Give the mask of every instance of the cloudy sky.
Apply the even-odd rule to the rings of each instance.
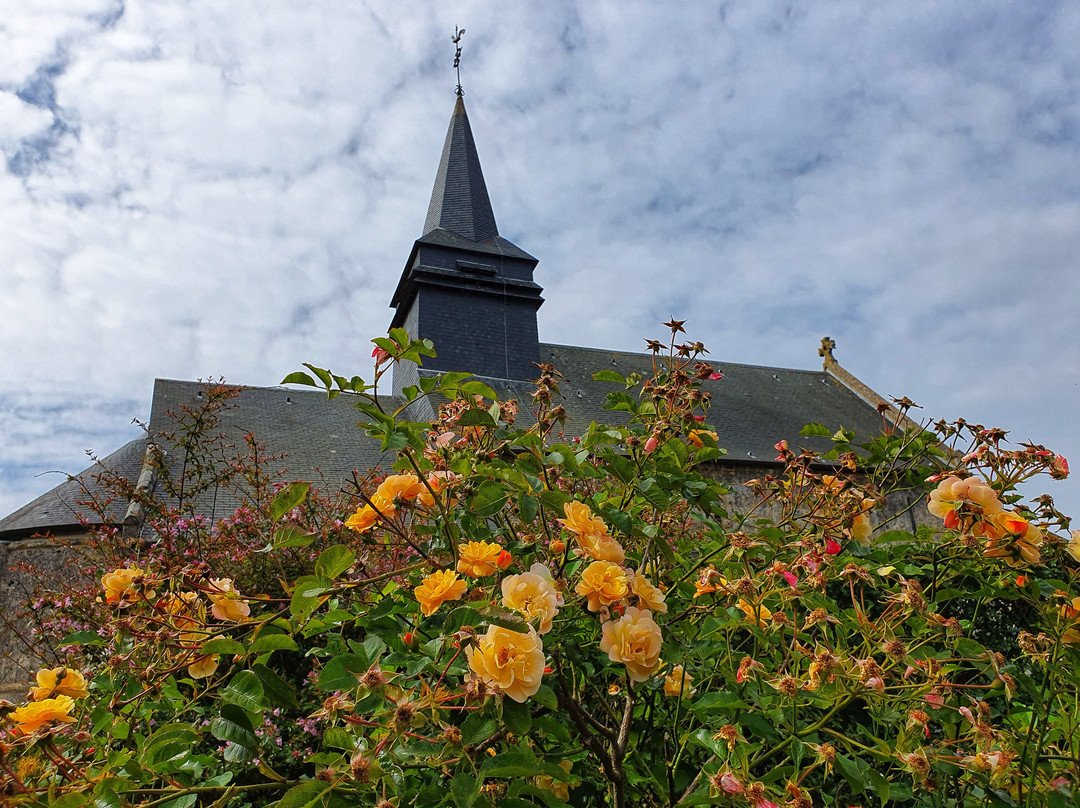
[[[814,369],[821,336],[835,338],[837,360],[881,394],[910,396],[929,418],[960,417],[1004,427],[1080,460],[1076,419],[1080,397],[1080,4],[1063,2],[895,3],[853,0],[809,4],[755,0],[679,4],[676,14],[653,2],[446,3],[169,0],[36,0],[7,6],[0,32],[0,515],[38,495],[86,466],[85,449],[108,453],[139,434],[131,419],[148,417],[153,379],[222,376],[236,383],[271,385],[305,361],[361,374],[370,366],[368,339],[388,327],[390,295],[421,226],[454,98],[450,34],[463,25],[465,97],[501,233],[542,260],[537,273],[547,301],[539,313],[542,340],[636,351],[670,314],[684,319],[717,360]],[[1080,516],[1080,484],[1071,480],[1046,489]]]

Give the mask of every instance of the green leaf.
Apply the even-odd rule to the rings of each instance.
[[[536,694],[532,697],[535,702],[546,708],[553,711],[557,710],[558,706],[556,694],[550,686],[542,684]]]
[[[343,728],[339,727],[328,727],[325,731],[323,737],[323,746],[327,748],[336,749],[351,752],[355,749],[355,742],[351,734]]]
[[[368,669],[369,663],[366,657],[359,654],[351,653],[336,656],[329,660],[320,673],[317,686],[320,690],[327,691],[347,690],[357,687],[358,677]]]
[[[478,381],[474,380],[461,383],[459,389],[461,393],[472,396],[480,396],[490,400],[497,401],[497,396],[491,388],[485,384]]]
[[[806,425],[800,430],[799,434],[803,436],[828,437],[832,437],[832,431],[820,424],[815,423],[811,423]]]
[[[480,768],[480,774],[484,777],[528,777],[540,773],[541,769],[539,764],[534,756],[525,754],[519,751],[508,751],[490,758],[483,763]]]
[[[235,743],[255,751],[259,748],[259,742],[248,714],[235,704],[223,704],[221,710],[221,714],[211,722],[210,731],[213,736],[220,740]]]
[[[322,803],[322,796],[330,788],[330,784],[322,780],[308,780],[293,787],[275,804],[276,808],[314,808]]]
[[[199,651],[200,654],[223,654],[232,655],[245,653],[245,647],[239,642],[230,638],[218,637],[210,640],[203,644]]]
[[[502,486],[490,480],[483,482],[470,502],[470,510],[476,516],[482,518],[490,517],[501,510],[507,503],[509,496]]]
[[[866,770],[868,769],[867,765],[862,761],[839,754],[836,757],[836,768],[849,784],[853,794],[857,795],[865,791],[867,784]]]
[[[307,373],[298,371],[289,374],[282,380],[281,384],[291,384],[304,385],[314,387],[318,387],[313,378]]]
[[[250,653],[259,654],[277,650],[297,651],[298,647],[294,639],[289,634],[268,634],[264,633],[259,635],[250,647]]]
[[[87,630],[73,632],[64,637],[59,644],[62,645],[101,645],[103,640],[95,631]]]
[[[517,502],[520,516],[523,523],[530,524],[535,520],[538,512],[538,503],[536,498],[523,492],[518,498]]]
[[[190,725],[183,723],[169,723],[156,730],[144,743],[139,759],[143,767],[155,771],[163,771],[164,766],[178,757],[185,756],[190,753],[200,738],[200,734]]]
[[[329,580],[333,580],[346,571],[353,565],[356,557],[356,551],[344,545],[339,544],[329,547],[321,553],[316,562],[315,572],[317,576]]]
[[[69,793],[61,796],[49,803],[51,808],[81,808],[86,805],[89,799],[85,794],[75,793]]]
[[[271,521],[277,522],[287,513],[305,501],[311,484],[300,482],[294,482],[287,485],[276,494],[270,506]]]
[[[324,388],[330,389],[332,385],[332,375],[326,370],[315,366],[309,363],[301,363],[306,367],[318,378]]]
[[[622,384],[626,384],[626,379],[621,373],[608,369],[594,373],[592,377],[594,380],[612,382]]]
[[[490,428],[494,428],[498,425],[489,413],[482,409],[477,408],[473,408],[463,411],[455,423],[460,426],[477,426]]]
[[[298,619],[305,619],[322,603],[322,596],[331,586],[331,582],[315,576],[304,576],[296,581],[291,601],[291,614]]]
[[[274,527],[271,549],[282,549],[292,547],[301,547],[309,545],[316,538],[316,534],[310,533],[293,524],[280,524]]]
[[[259,678],[254,672],[243,670],[236,673],[227,686],[220,691],[220,696],[225,702],[234,704],[251,713],[261,713],[265,707],[264,690]]]
[[[525,736],[531,727],[531,708],[527,705],[508,698],[503,698],[503,721],[509,731],[520,737]]]
[[[264,687],[264,693],[272,702],[288,709],[298,710],[300,705],[294,688],[276,672],[262,664],[255,664],[252,669]]]
[[[451,782],[451,791],[456,808],[471,808],[476,800],[482,780],[466,772],[461,772],[454,776]]]

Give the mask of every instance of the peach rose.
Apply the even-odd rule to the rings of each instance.
[[[539,690],[546,663],[540,636],[531,627],[528,633],[520,633],[498,626],[491,625],[483,636],[478,638],[477,646],[466,647],[466,655],[470,669],[480,679],[499,688],[502,693],[515,701],[522,703]]]
[[[652,619],[652,613],[648,610],[641,610],[635,607],[627,607],[625,614],[616,621],[607,621],[603,623],[600,650],[606,653],[612,661],[625,664],[630,681],[640,682],[646,680],[659,668],[662,640],[660,628]]]
[[[36,677],[37,687],[31,688],[30,695],[33,700],[40,701],[58,695],[68,696],[74,699],[87,697],[88,693],[85,679],[79,671],[63,667],[52,669],[44,669],[37,672]]]
[[[8,719],[16,724],[15,730],[17,734],[28,734],[49,723],[56,721],[66,723],[73,723],[76,719],[70,715],[75,706],[74,700],[65,694],[54,697],[32,702],[14,710],[8,715]]]
[[[213,605],[211,611],[214,617],[220,620],[240,622],[250,615],[250,607],[241,597],[240,593],[234,588],[232,580],[227,578],[221,579],[210,579],[211,591],[207,594]]]
[[[607,534],[607,528],[604,522],[593,514],[589,506],[583,503],[571,501],[564,505],[564,511],[566,518],[557,520],[566,530],[575,534],[592,533]]]
[[[955,517],[948,516],[962,506],[968,515],[990,515],[1002,511],[1002,506],[995,491],[981,479],[975,477],[962,479],[954,476],[950,476],[941,481],[935,490],[930,494],[928,508],[932,514],[946,520],[946,527],[956,527],[948,523]]]
[[[645,608],[657,613],[667,613],[668,609],[665,594],[653,584],[639,571],[631,576],[631,590],[639,599],[639,608]]]
[[[501,583],[503,604],[506,608],[520,613],[529,621],[538,620],[539,624],[537,630],[539,634],[544,634],[551,630],[553,617],[558,613],[559,598],[551,580],[551,574],[545,565],[537,563],[525,573],[505,577]],[[537,572],[540,567],[547,575]]]
[[[503,551],[502,547],[496,543],[484,542],[468,542],[459,546],[458,553],[457,572],[477,578],[489,576],[499,569],[500,556]]]
[[[466,582],[458,579],[457,573],[450,570],[439,570],[428,575],[414,590],[414,594],[421,607],[422,614],[427,617],[433,615],[444,602],[452,600],[459,600],[465,593],[467,589]]]
[[[136,590],[136,580],[141,578],[145,575],[144,571],[136,567],[130,567],[115,570],[104,575],[100,581],[105,593],[105,599],[107,603],[124,607],[136,601],[138,597]],[[151,597],[155,594],[151,591],[146,593],[146,597]]]
[[[663,688],[666,695],[673,697],[692,696],[696,691],[691,686],[692,678],[689,674],[685,673],[683,666],[679,665],[674,667],[670,673],[666,676]]]
[[[602,606],[608,606],[628,595],[628,582],[624,570],[616,564],[608,561],[597,560],[591,563],[581,572],[581,579],[575,588],[576,593],[588,599],[588,610],[599,611]]]

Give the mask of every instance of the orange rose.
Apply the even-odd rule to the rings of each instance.
[[[692,677],[684,671],[683,666],[679,665],[674,667],[670,673],[666,676],[663,689],[666,695],[673,697],[689,696],[694,694],[695,689],[691,687]]]
[[[458,550],[459,554],[457,565],[457,571],[475,578],[485,577],[494,573],[499,567],[500,556],[503,551],[500,545],[487,542],[469,542],[459,546]]]
[[[628,592],[628,582],[625,572],[615,563],[597,560],[593,562],[582,571],[581,578],[575,589],[576,593],[587,598],[589,611],[599,611],[602,606],[608,606],[626,596]]]
[[[466,650],[469,667],[477,677],[486,682],[497,686],[503,694],[517,702],[522,703],[539,690],[545,666],[542,640],[535,630],[530,629],[528,633],[520,633],[498,626],[491,625],[483,636],[479,637],[477,647],[469,646]]]
[[[214,617],[220,620],[240,622],[250,615],[250,607],[241,597],[239,592],[234,588],[232,580],[227,578],[210,580],[211,591],[207,594],[213,604],[211,611]]]
[[[1025,563],[1035,565],[1041,563],[1041,555],[1039,549],[1043,539],[1042,531],[1037,527],[1029,523],[1024,517],[1012,512],[1000,512],[991,517],[985,535],[990,538],[985,555],[989,557],[1002,557],[1011,566],[1019,566]]]
[[[104,575],[101,580],[106,602],[123,607],[135,602],[138,598],[136,590],[136,579],[142,579],[145,574],[143,570],[136,567],[129,567],[115,570]],[[153,591],[145,593],[147,597],[153,597]]]
[[[426,488],[414,474],[399,474],[387,477],[379,486],[375,496],[388,503],[414,501],[424,493],[428,493]]]
[[[216,671],[219,666],[219,654],[208,654],[196,657],[194,661],[189,664],[187,669],[189,676],[194,679],[206,678],[212,675]]]
[[[587,556],[595,560],[602,560],[620,564],[625,560],[625,552],[620,543],[605,532],[601,533],[582,533],[577,535],[577,542],[580,549],[580,554]]]
[[[87,697],[88,693],[85,679],[79,671],[63,667],[52,669],[44,669],[37,672],[36,677],[37,687],[32,688],[30,692],[31,698],[36,701],[40,701],[56,695],[68,696],[74,699]]]
[[[669,610],[665,602],[666,598],[664,593],[650,582],[644,575],[639,572],[633,575],[631,581],[631,588],[633,592],[639,599],[639,607],[647,609],[657,613],[665,613]]]
[[[66,695],[60,695],[55,697],[32,702],[14,710],[8,715],[8,719],[16,724],[16,732],[20,734],[28,734],[51,722],[57,721],[67,723],[73,723],[76,719],[69,714],[74,708],[75,704],[72,698]]]
[[[596,533],[607,534],[607,528],[604,522],[593,514],[587,504],[571,501],[564,505],[564,512],[567,518],[557,520],[565,529],[576,534],[589,533]]]
[[[641,610],[634,607],[627,607],[625,614],[616,621],[607,621],[603,623],[600,650],[606,653],[612,661],[625,664],[630,681],[640,682],[646,680],[659,668],[662,639],[660,628],[652,619],[652,613],[648,610]]]
[[[376,493],[371,499],[371,503],[361,507],[344,522],[346,526],[360,533],[370,530],[378,521],[380,517],[390,518],[397,512],[392,500],[388,500]]]
[[[506,608],[520,613],[528,620],[538,620],[539,624],[537,630],[539,634],[544,634],[551,630],[553,618],[557,615],[559,598],[550,578],[550,572],[543,564],[534,564],[529,572],[508,576],[502,580],[501,585],[503,604]],[[547,576],[536,570],[542,567]]]
[[[466,582],[458,579],[457,573],[450,570],[439,570],[430,574],[414,590],[414,594],[421,607],[424,616],[432,616],[444,602],[451,600],[458,600],[464,595],[467,589]]]

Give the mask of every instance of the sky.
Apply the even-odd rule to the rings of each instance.
[[[837,361],[878,393],[916,400],[925,419],[959,418],[1000,427],[1073,458],[1077,479],[1041,485],[1065,511],[1080,515],[1080,340],[1080,48],[1080,4],[1064,2],[885,3],[863,0],[808,4],[754,0],[679,4],[677,14],[654,2],[552,0],[546,3],[242,0],[37,0],[5,9],[0,31],[0,516],[14,510],[88,465],[86,450],[106,455],[140,434],[133,421],[148,418],[154,378],[223,378],[239,384],[272,385],[307,361],[349,375],[370,371],[370,340],[389,326],[391,294],[422,225],[454,99],[452,32],[464,26],[461,82],[500,233],[541,260],[535,278],[544,288],[540,340],[639,351],[671,315],[686,320],[690,338],[705,342],[714,361],[818,369],[820,337],[833,337]]]

